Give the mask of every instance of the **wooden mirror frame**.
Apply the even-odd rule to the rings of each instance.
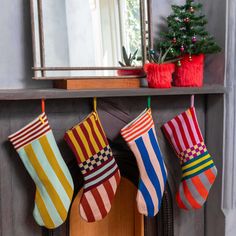
[[[126,70],[143,69],[143,66],[139,67],[47,67],[45,63],[45,55],[44,36],[43,15],[42,4],[42,0],[30,0],[31,22],[32,35],[33,57],[33,68],[34,74],[33,79],[40,80],[67,80],[90,79],[100,79],[123,78],[140,78],[144,75],[137,75],[119,76],[121,75],[113,76],[46,76],[46,71],[85,71],[114,70],[120,70],[118,69]],[[139,0],[140,8],[141,37],[142,51],[142,64],[146,63],[147,55],[147,47],[152,45],[151,40],[150,14],[151,0]],[[35,20],[35,16],[38,20],[37,24],[38,26],[38,33],[36,36]],[[37,12],[34,11],[34,1],[37,1]],[[39,46],[39,50],[37,50],[37,46],[36,37],[38,37]],[[41,58],[40,59],[38,64],[37,57]],[[36,55],[38,52],[40,55]],[[148,19],[148,21],[145,20]]]

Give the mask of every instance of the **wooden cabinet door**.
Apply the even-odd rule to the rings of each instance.
[[[80,200],[82,193],[82,189],[78,194],[75,199],[72,205],[70,216],[70,236],[84,236],[82,235],[90,236],[94,236],[98,235],[107,236],[144,236],[144,225],[143,216],[138,213],[136,203],[136,199],[137,189],[131,182],[124,178],[123,177],[119,186],[114,200],[112,204],[112,208],[109,214],[102,220],[98,222],[94,223],[88,223],[81,218],[79,212],[79,208],[78,208]]]

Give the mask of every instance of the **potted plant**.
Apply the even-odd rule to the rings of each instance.
[[[175,64],[172,62],[176,61],[176,59],[167,61],[165,61],[168,54],[172,49],[170,46],[163,55],[162,51],[161,49],[159,54],[154,50],[150,50],[149,54],[150,56],[150,60],[149,58],[150,63],[145,64],[144,69],[147,75],[148,86],[151,88],[170,88],[172,83],[172,75],[174,72],[175,68]]]
[[[158,45],[159,48],[167,48],[171,46],[173,50],[171,56],[176,58],[183,57],[176,64],[176,69],[174,77],[174,85],[184,87],[200,87],[203,85],[204,63],[204,59],[206,54],[215,53],[220,52],[221,48],[216,44],[213,37],[209,35],[205,28],[207,21],[204,15],[198,13],[202,8],[202,4],[196,3],[192,0],[186,0],[185,4],[181,6],[176,5],[172,5],[172,9],[173,13],[167,17],[168,31],[161,33],[162,40]]]
[[[124,46],[122,46],[122,51],[123,61],[119,61],[119,63],[121,66],[122,67],[134,67],[134,69],[128,69],[130,70],[124,69],[119,69],[117,72],[119,76],[144,76],[144,72],[143,69],[135,68],[135,61],[140,60],[140,59],[141,58],[137,57],[138,49],[133,53],[130,53],[129,56]]]

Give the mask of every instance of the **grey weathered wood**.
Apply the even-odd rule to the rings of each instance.
[[[46,99],[72,98],[88,98],[96,96],[97,97],[120,97],[143,96],[149,96],[147,95],[153,96],[162,95],[160,96],[169,95],[177,95],[200,94],[218,94],[225,93],[226,91],[225,87],[221,85],[205,85],[204,87],[200,88],[193,87],[195,88],[174,87],[170,89],[152,89],[148,88],[130,89],[109,89],[87,90],[74,90],[52,89],[31,89],[23,90],[25,89],[7,90],[0,90],[0,100],[28,100],[45,98]]]
[[[41,229],[37,226],[32,217],[33,204],[34,200],[34,186],[28,175],[24,169],[23,165],[20,160],[19,157],[13,149],[9,144],[7,140],[8,135],[12,132],[12,124],[13,128],[22,122],[20,119],[16,119],[13,123],[10,122],[10,118],[12,114],[9,108],[9,104],[5,103],[1,103],[0,118],[1,127],[0,130],[1,143],[0,152],[1,157],[0,166],[0,220],[1,224],[0,231],[0,235],[4,235],[8,236],[13,235],[21,236],[26,235],[30,235],[41,236]]]
[[[224,213],[222,209],[222,198],[223,186],[222,182],[223,178],[223,148],[224,138],[223,134],[224,122],[224,96],[217,96],[213,95],[208,97],[207,103],[206,118],[207,123],[206,130],[206,142],[209,153],[211,154],[213,158],[218,171],[217,177],[211,189],[206,206],[206,213],[205,236],[220,236],[225,235],[225,229],[226,225]]]

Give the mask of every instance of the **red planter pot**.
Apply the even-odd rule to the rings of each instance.
[[[121,69],[117,71],[117,74],[120,76],[144,76],[145,74],[143,70],[142,69],[138,69],[128,70]]]
[[[147,76],[148,86],[151,88],[170,88],[171,86],[172,79],[172,75],[175,69],[175,65],[171,63],[162,64],[148,63],[149,64],[145,64],[144,69],[147,74]]]
[[[204,64],[204,58],[205,58],[204,54],[200,54],[198,55],[193,55],[192,57],[192,61],[189,60],[189,55],[184,56],[184,57],[181,61],[181,65],[179,68],[176,64],[176,69],[174,79],[174,84],[175,86],[184,87],[202,87],[203,85]]]

